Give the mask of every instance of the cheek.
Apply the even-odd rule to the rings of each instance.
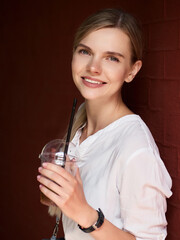
[[[85,73],[83,72],[87,70],[87,67],[89,63],[89,57],[87,56],[82,56],[75,54],[74,55],[72,61],[72,70],[73,74],[80,74]]]
[[[74,75],[74,71],[75,72],[77,67],[76,66],[76,61],[74,56],[71,63],[72,74]]]
[[[126,70],[122,65],[118,66],[114,63],[109,64],[107,65],[106,63],[106,67],[104,64],[104,72],[106,72],[106,73],[109,77],[114,79],[114,81],[118,81],[123,78],[126,74]]]
[[[120,78],[124,78],[128,75],[129,71],[129,67],[127,66],[125,65],[127,64],[121,64],[119,68],[118,69],[114,69],[114,72],[116,76]]]
[[[72,73],[73,82],[75,83],[76,87],[77,87],[79,79],[79,77],[80,67],[79,62],[76,57],[73,57],[71,65]]]
[[[78,73],[81,69],[83,67],[83,63],[81,58],[80,58],[76,55],[74,55],[72,61],[72,70],[74,73]]]

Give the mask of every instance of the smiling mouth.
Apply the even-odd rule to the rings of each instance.
[[[104,82],[93,80],[88,78],[82,77],[82,79],[89,83],[101,85],[104,84],[106,84],[106,82]]]

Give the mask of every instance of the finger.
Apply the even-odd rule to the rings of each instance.
[[[61,187],[61,186],[58,185],[45,177],[39,175],[38,177],[37,175],[37,180],[44,186],[48,189],[52,191],[56,194],[62,197],[62,198],[66,196],[67,195],[63,190]]]
[[[63,167],[50,163],[44,163],[42,164],[43,168],[50,170],[60,175],[64,178],[69,181],[71,181],[73,177],[72,176],[71,174],[66,171]]]
[[[59,174],[48,169],[43,168],[39,168],[39,170],[40,174],[51,180],[55,182],[59,185],[65,188],[69,188],[68,187],[69,182],[63,177]]]
[[[58,195],[47,188],[45,186],[41,185],[39,187],[41,192],[47,197],[54,202],[57,206],[61,208],[61,206],[63,202],[62,198]]]
[[[64,195],[62,196],[67,197],[67,195],[71,195],[74,190],[74,189],[77,185],[77,181],[73,176],[70,182],[62,177],[58,174],[54,172],[53,172],[50,170],[42,168],[39,168],[39,172],[46,178],[42,180],[45,181],[51,179],[50,183],[48,181],[47,183],[50,184],[52,180],[54,182],[60,186],[61,186],[61,191]],[[45,184],[44,182],[43,184]]]
[[[80,174],[79,168],[77,168],[76,173],[76,175],[75,175],[78,182],[82,185],[82,180]]]

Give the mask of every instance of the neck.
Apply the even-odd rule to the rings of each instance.
[[[132,113],[123,102],[121,98],[120,99],[112,100],[87,100],[85,101],[86,105],[87,119],[87,125],[85,129],[84,128],[84,133],[82,137],[83,138],[82,140],[93,134],[101,129],[102,129],[119,118]]]

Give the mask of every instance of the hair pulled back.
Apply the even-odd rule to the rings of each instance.
[[[74,41],[73,50],[74,52],[81,41],[84,38],[90,33],[93,31],[104,28],[118,28],[122,30],[125,34],[127,34],[130,40],[131,44],[131,57],[132,63],[134,63],[138,60],[142,60],[143,47],[142,34],[140,25],[136,19],[131,15],[127,13],[120,9],[116,9],[112,8],[113,9],[104,9],[97,12],[90,16],[81,24],[76,33]]]

